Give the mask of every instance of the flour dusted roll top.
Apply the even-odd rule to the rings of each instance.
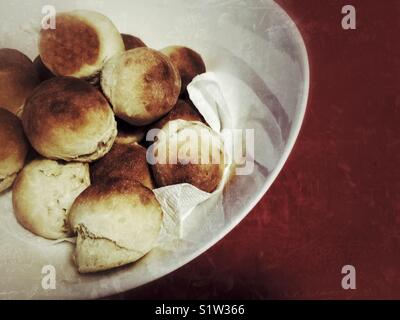
[[[70,208],[73,202],[78,195],[89,186],[90,182],[88,165],[81,163],[67,163],[44,159],[37,159],[29,163],[21,172],[18,176],[13,188],[13,202],[14,212],[17,219],[25,228],[37,235],[51,239],[59,239],[67,237],[71,235],[71,231],[68,221],[68,216]]]
[[[92,86],[83,80],[70,77],[56,77],[42,83],[27,101],[22,114],[23,127],[28,138],[35,150],[46,158],[72,161],[91,162],[101,157],[110,150],[117,134],[116,123],[113,112],[104,96]]]
[[[76,11],[57,13],[56,20],[56,29],[42,29],[40,34],[39,45],[40,56],[44,64],[50,71],[56,75],[65,76],[72,76],[82,78],[90,78],[95,76],[102,68],[105,62],[114,55],[125,50],[124,44],[121,36],[119,32],[112,22],[105,16],[97,12],[84,10],[76,10]]]
[[[141,126],[156,121],[171,110],[177,101],[180,91],[181,80],[178,72],[168,57],[158,51],[148,48],[136,48],[115,56],[107,62],[102,72],[101,79],[101,86],[104,93],[107,97],[112,105],[115,113],[118,117],[133,125]]]

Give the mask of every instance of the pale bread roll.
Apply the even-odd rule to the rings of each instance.
[[[108,152],[111,148],[117,133],[116,123],[113,112],[106,99],[99,91],[85,81],[70,77],[56,77],[42,83],[27,101],[22,114],[23,127],[28,138],[35,150],[46,158],[58,160],[89,162],[96,160]]]
[[[32,62],[29,58],[17,50],[4,48],[0,50],[0,107],[4,108],[16,114],[18,110],[24,103],[26,99],[32,92],[39,83],[39,78]]]
[[[91,78],[98,74],[107,60],[113,56],[125,50],[124,44],[121,35],[113,23],[105,16],[97,12],[85,10],[76,10],[76,11],[57,13],[56,20],[56,29],[42,29],[40,34],[39,45],[40,56],[45,66],[53,73],[60,76],[71,76],[81,78]]]
[[[124,265],[138,260],[150,251],[155,244],[162,224],[162,211],[152,191],[136,181],[112,178],[108,181],[94,184],[84,191],[75,201],[70,212],[70,225],[77,234],[77,240],[74,258],[79,272],[84,273],[101,271]]]
[[[50,239],[61,239],[70,236],[71,232],[68,221],[69,210],[73,202],[78,195],[90,185],[89,169],[87,164],[79,163],[69,163],[61,162],[45,159],[37,159],[29,163],[19,174],[13,188],[13,202],[14,212],[17,219],[25,228],[37,235]]]
[[[8,110],[0,108],[0,183],[0,192],[2,192],[10,187],[13,183],[19,171],[23,168],[29,148],[28,143],[23,132],[22,125],[20,119]]]
[[[175,120],[167,123],[158,134],[156,142],[148,148],[148,159],[152,164],[152,170],[154,179],[157,186],[161,187],[183,183],[189,183],[201,190],[211,193],[218,187],[222,179],[225,168],[223,143],[220,137],[210,128],[201,122],[181,120]]]
[[[157,51],[149,48],[136,48],[115,56],[107,62],[102,72],[101,79],[101,86],[104,93],[110,102],[116,115],[120,118],[133,125],[140,126],[148,124],[157,120],[170,111],[177,101],[180,91],[180,77],[178,72],[168,57]]]

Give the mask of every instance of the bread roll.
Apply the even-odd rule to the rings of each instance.
[[[141,126],[156,121],[171,110],[175,104],[178,98],[180,90],[180,78],[177,70],[166,56],[155,50],[148,48],[136,48],[114,57],[107,62],[102,72],[101,81],[101,86],[104,93],[112,104],[115,114],[120,118],[133,125]]]
[[[25,167],[18,176],[13,188],[13,202],[14,212],[17,219],[25,228],[37,235],[50,239],[59,239],[67,237],[71,235],[68,220],[69,209],[77,196],[90,185],[89,172],[88,165],[80,163],[66,163],[43,159],[34,160]]]
[[[185,100],[178,100],[178,101],[172,110],[168,114],[158,121],[150,127],[155,128],[161,129],[164,125],[170,121],[181,119],[181,120],[192,121],[196,121],[205,123],[204,119],[193,104],[189,101]]]
[[[147,254],[154,246],[160,230],[162,221],[162,211],[152,191],[137,182],[123,179],[111,179],[105,182],[94,184],[85,190],[75,201],[70,212],[70,224],[77,235],[77,242],[74,257],[79,272],[83,273],[100,271],[124,265],[135,261]]]
[[[101,157],[109,151],[115,139],[117,133],[116,124],[113,113],[107,101],[101,93],[85,81],[70,77],[57,77],[42,83],[27,101],[22,114],[23,127],[30,142],[37,152],[50,159],[72,161],[91,162]]]
[[[60,76],[72,76],[80,78],[90,78],[99,73],[105,62],[114,55],[125,50],[123,41],[119,32],[111,21],[103,15],[97,12],[82,10],[78,10],[70,12],[64,12],[56,15],[57,21],[56,29],[42,29],[40,34],[39,45],[39,49],[41,58],[46,67],[54,74]]]
[[[139,182],[150,189],[154,188],[146,158],[146,149],[136,143],[115,143],[109,153],[108,153],[102,158],[91,165],[91,181],[94,183],[105,181],[110,178],[123,178]]]
[[[145,137],[146,133],[148,129],[148,126],[134,126],[129,124],[122,120],[118,119],[117,120],[117,125],[118,133],[115,142],[122,143],[140,143]]]
[[[0,106],[16,114],[19,108],[24,104],[25,100],[39,83],[39,79],[35,69],[31,60],[19,51],[12,49],[2,48],[4,49],[0,49]]]
[[[6,109],[0,108],[0,183],[0,192],[2,192],[10,187],[13,183],[19,171],[23,168],[29,148],[29,146],[23,132],[21,123],[19,118]]]
[[[54,77],[54,74],[44,65],[42,60],[41,60],[40,56],[38,56],[34,59],[33,64],[34,66],[38,75],[40,81],[44,81],[50,79]]]
[[[192,81],[194,77],[198,75],[206,72],[206,67],[204,62],[202,58],[198,53],[191,49],[186,47],[180,46],[171,46],[165,48],[161,50],[164,54],[168,56],[177,68],[181,77],[182,84],[181,89],[181,93],[185,92],[188,84]]]
[[[140,47],[146,47],[146,44],[139,38],[129,34],[121,34],[124,44],[126,50],[129,50],[134,49]]]
[[[175,120],[167,123],[161,130],[157,137],[157,141],[152,145],[148,151],[149,155],[154,155],[148,160],[152,162],[152,168],[153,176],[157,186],[160,187],[183,183],[188,183],[206,192],[213,192],[221,182],[225,168],[223,143],[218,135],[212,131],[212,129],[200,122],[180,120]]]

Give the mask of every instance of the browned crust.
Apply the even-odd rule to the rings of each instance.
[[[170,106],[174,102],[171,103],[175,96],[175,86],[168,85],[169,79],[171,79],[173,72],[170,67],[165,61],[161,60],[158,64],[149,69],[147,73],[144,76],[144,83],[147,88],[148,95],[144,95],[145,99],[155,96],[153,89],[154,83],[162,83],[166,84],[162,87],[164,88],[162,97],[159,95],[158,99],[156,99],[156,103],[152,103],[151,99],[148,100],[150,101],[145,107],[146,111],[150,113],[160,113],[160,100],[165,100],[166,105]]]
[[[171,110],[179,98],[181,80],[178,71],[168,57],[160,52],[152,49],[143,47],[130,50],[115,59],[111,59],[103,71],[103,76],[102,83],[103,89],[109,97],[115,112],[118,117],[131,124],[141,126],[149,124],[159,119]],[[133,81],[126,81],[126,77],[130,77]]]
[[[153,176],[158,187],[160,187],[183,183],[188,183],[206,192],[212,193],[218,186],[223,176],[223,164],[179,164],[155,164],[152,168]]]
[[[25,100],[39,83],[39,79],[32,62],[29,58],[20,52],[13,49],[4,48],[0,50],[0,106],[3,107],[16,114],[18,110],[23,104]]]
[[[122,33],[121,35],[125,46],[125,50],[129,50],[141,47],[147,47],[145,43],[139,38],[129,34],[124,34]]]
[[[98,58],[100,50],[100,41],[95,29],[77,17],[67,14],[61,14],[57,16],[57,25],[56,29],[42,29],[40,35],[39,48],[41,57],[44,63],[51,71],[57,75],[71,75],[80,70],[82,66],[86,64],[90,65],[95,64]]]
[[[176,103],[180,92],[180,83],[179,75],[174,67],[168,58],[162,54],[153,50],[149,51],[154,57],[154,63],[146,72],[143,76],[143,83],[144,89],[142,93],[142,97],[144,101],[147,101],[145,108],[148,113],[161,116],[170,111]],[[176,85],[178,81],[179,85]]]
[[[11,65],[16,65],[21,66],[29,69],[32,62],[28,57],[19,51],[14,49],[6,48],[1,48],[0,51],[0,69],[4,69],[9,67]]]
[[[220,159],[220,163],[206,163],[202,164],[192,163],[180,163],[178,158],[178,163],[174,164],[162,163],[164,164],[157,163],[151,166],[154,180],[157,187],[161,187],[183,183],[188,183],[204,191],[211,193],[217,188],[222,179],[225,167],[225,163],[223,151],[219,149]],[[177,107],[173,114],[167,116],[157,123],[156,123],[154,127],[160,129],[167,130],[165,126],[169,121],[178,120],[195,121],[204,120],[194,107],[187,102],[180,100],[181,102]],[[202,152],[200,148],[198,151],[199,160],[202,156]]]
[[[172,110],[168,114],[151,126],[151,128],[156,128],[160,129],[167,123],[171,121],[179,119],[189,121],[198,121],[204,123],[206,123],[202,116],[196,108],[191,101],[182,100],[178,100],[176,104]]]
[[[116,140],[116,142],[125,143],[129,142],[130,143],[134,143],[134,142],[138,143],[142,141],[144,138],[148,129],[149,131],[148,126],[133,126],[122,120],[117,118],[117,124],[118,134]]]
[[[109,153],[99,160],[91,165],[90,173],[92,182],[95,183],[108,180],[110,178],[118,178],[131,180],[140,182],[149,189],[153,189],[154,188],[146,158],[146,149],[143,147],[135,143],[129,144],[125,144],[115,143]]]
[[[206,67],[202,58],[198,53],[191,49],[186,47],[176,47],[175,49],[168,53],[169,58],[170,58],[177,68],[180,74],[182,83],[181,89],[181,93],[185,92],[188,84],[192,81],[194,77],[198,75],[206,72]]]
[[[21,122],[18,117],[6,109],[0,108],[0,165],[2,168],[6,167],[12,171],[7,174],[13,174],[22,169],[29,147],[22,128]]]
[[[40,81],[42,81],[42,82],[52,78],[55,76],[44,64],[40,56],[38,56],[34,59],[33,64],[39,77]]]
[[[106,121],[111,111],[108,103],[106,99],[101,93],[88,83],[80,79],[69,77],[56,77],[42,83],[33,93],[27,101],[23,111],[22,118],[24,130],[32,144],[35,146],[35,141],[47,141],[51,142],[53,130],[61,131],[65,129],[65,134],[71,134],[78,135],[79,131],[89,126],[97,125],[97,121],[102,123]],[[65,137],[66,143],[69,137]]]
[[[127,201],[132,200],[133,202],[132,196],[138,197],[143,205],[147,205],[151,203],[159,205],[155,197],[153,192],[148,188],[144,186],[140,183],[132,180],[112,177],[97,183],[94,183],[79,195],[75,202],[73,206],[77,206],[83,203],[90,202],[96,202],[104,198],[115,196],[127,196]]]
[[[109,108],[108,103],[104,96],[89,84],[85,81],[70,77],[57,77],[44,82],[38,87],[27,101],[23,114],[23,121],[25,130],[29,134],[44,134],[48,132],[49,128],[62,126],[64,125],[74,130],[87,123],[91,120],[88,115],[99,110],[99,106],[105,108]]]

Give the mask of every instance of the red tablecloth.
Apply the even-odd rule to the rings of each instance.
[[[294,149],[277,180],[249,216],[226,237],[207,252],[172,274],[145,286],[119,295],[114,298],[161,298],[165,299],[210,298],[290,299],[313,298],[400,298],[400,37],[400,0],[377,0],[278,0],[298,25],[304,37],[309,54],[311,70],[311,82],[309,102],[304,124]],[[346,4],[355,5],[357,12],[357,30],[345,31],[341,28],[341,8]],[[343,290],[341,286],[341,268],[349,263],[356,268],[356,290]]]

